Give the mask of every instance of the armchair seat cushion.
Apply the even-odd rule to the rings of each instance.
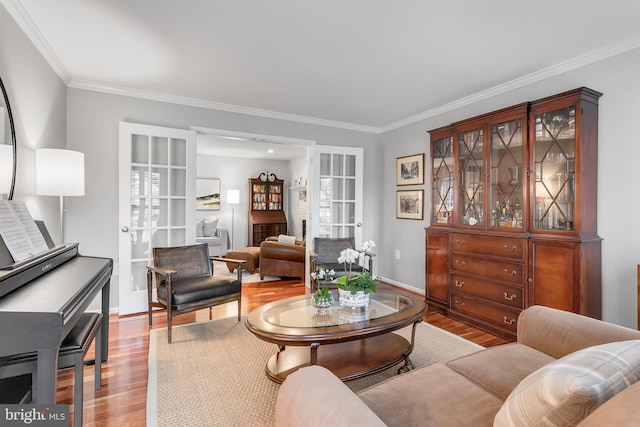
[[[173,308],[177,310],[196,302],[200,303],[207,300],[234,294],[239,294],[241,290],[241,282],[235,279],[217,276],[203,276],[177,280],[172,281]],[[157,287],[157,291],[158,299],[166,302],[167,298],[167,285],[166,280],[162,280]]]

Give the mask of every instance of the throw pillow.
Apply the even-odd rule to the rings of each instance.
[[[279,243],[295,244],[296,239],[295,236],[279,235],[278,240]]]
[[[203,229],[204,236],[208,237],[215,236],[218,225],[218,217],[214,216],[209,217],[205,218],[204,225],[204,231]]]
[[[591,347],[572,353],[545,366],[526,377],[511,393],[495,417],[493,426],[573,426],[579,423],[599,406],[624,389],[640,380],[640,340],[634,340],[610,343]]]
[[[196,221],[196,237],[204,237],[204,226],[205,220],[206,219],[202,218]]]

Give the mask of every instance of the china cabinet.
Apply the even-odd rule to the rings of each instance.
[[[256,178],[249,179],[249,192],[250,198],[249,202],[250,208],[248,226],[249,244],[252,246],[259,246],[268,237],[283,234],[287,234],[287,226],[286,217],[284,213],[284,181],[277,178],[275,174],[271,174],[267,173],[262,173]]]
[[[467,322],[501,335],[515,335],[517,316],[522,309],[535,303],[601,318],[600,239],[597,235],[596,219],[597,153],[597,110],[600,93],[587,88],[580,88],[536,101],[520,104],[430,131],[431,139],[431,225],[426,230],[426,296],[432,307]]]

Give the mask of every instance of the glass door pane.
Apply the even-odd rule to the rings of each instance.
[[[522,118],[501,123],[491,125],[491,186],[490,201],[491,205],[490,216],[490,227],[502,227],[523,228],[523,210],[522,203],[524,199],[523,166],[523,139]]]
[[[454,165],[453,156],[453,136],[448,136],[434,141],[432,147],[432,180],[433,184],[432,191],[432,224],[453,224],[453,179],[454,173],[453,169]]]
[[[575,107],[568,108],[541,114],[535,116],[534,169],[534,228],[545,230],[573,230],[574,218],[575,188]]]
[[[461,180],[459,189],[458,217],[461,224],[477,227],[483,227],[483,129],[476,129],[458,134],[458,162],[461,173]]]

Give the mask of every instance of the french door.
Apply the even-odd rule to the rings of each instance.
[[[191,131],[130,123],[120,122],[119,137],[119,315],[147,311],[146,265],[150,263],[153,247],[179,246],[195,242],[195,210],[196,133]]]
[[[363,149],[358,147],[322,146],[317,144],[314,148],[312,167],[313,191],[314,195],[311,199],[311,213],[313,236],[318,237],[354,237],[357,248],[361,245],[363,232],[362,216],[363,186]]]

